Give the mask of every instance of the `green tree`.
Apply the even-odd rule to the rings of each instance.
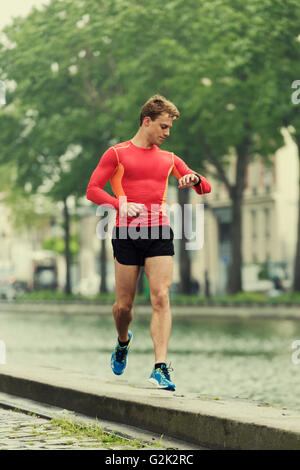
[[[255,156],[260,155],[267,159],[284,143],[280,130],[284,123],[283,114],[275,109],[280,89],[283,85],[281,79],[281,63],[286,57],[290,58],[291,47],[298,31],[298,24],[295,18],[297,8],[296,2],[270,1],[227,1],[206,3],[193,12],[194,22],[201,16],[201,29],[193,31],[193,39],[198,46],[198,60],[194,61],[193,73],[184,74],[185,84],[185,93],[189,98],[184,107],[184,112],[192,121],[190,138],[198,144],[199,150],[214,167],[218,178],[225,184],[232,202],[231,242],[232,250],[228,289],[231,294],[242,290],[241,270],[242,262],[242,205],[247,165]],[[235,160],[235,173],[233,182],[228,176],[227,171],[229,156]],[[195,57],[197,52],[195,45]]]
[[[199,172],[209,163],[215,167],[217,176],[226,185],[232,201],[232,259],[229,278],[229,292],[241,291],[242,239],[241,211],[246,169],[249,161],[259,153],[267,159],[282,143],[280,129],[283,124],[283,109],[274,107],[282,82],[281,64],[284,57],[286,66],[291,66],[291,52],[298,30],[296,0],[250,0],[246,3],[241,0],[213,0],[206,2],[175,0],[164,5],[156,0],[137,2],[130,0],[93,0],[66,2],[54,0],[41,11],[36,10],[24,20],[19,18],[5,31],[12,46],[1,51],[2,76],[16,81],[17,87],[12,96],[18,111],[18,124],[23,130],[12,148],[20,183],[31,182],[33,191],[47,184],[51,185],[47,193],[56,200],[66,201],[69,194],[83,196],[90,175],[95,166],[95,155],[100,155],[114,141],[126,139],[136,130],[138,119],[136,112],[150,95],[157,92],[165,95],[177,104],[183,115],[167,145]],[[227,174],[229,156],[236,161],[235,181],[230,181]],[[189,264],[184,260],[181,280],[189,279]],[[188,192],[180,192],[182,203],[187,202]]]
[[[33,194],[38,191],[44,192],[55,201],[64,201],[65,253],[67,270],[66,285],[66,292],[71,293],[70,274],[69,222],[68,198],[71,194],[78,198],[84,196],[89,176],[96,165],[95,158],[104,151],[111,137],[110,126],[112,117],[108,112],[111,96],[109,92],[111,71],[107,65],[109,51],[105,34],[106,24],[101,12],[101,3],[89,2],[87,15],[86,5],[79,1],[69,4],[54,1],[42,11],[35,10],[25,19],[18,19],[9,27],[5,29],[8,40],[14,47],[3,47],[1,51],[2,78],[16,82],[16,88],[13,93],[8,93],[8,104],[17,108],[17,117],[18,127],[17,138],[10,140],[10,153],[18,169],[16,185],[30,187]],[[101,29],[103,37],[95,33]],[[93,19],[93,26],[88,25]]]

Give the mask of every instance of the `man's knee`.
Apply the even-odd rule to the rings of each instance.
[[[151,295],[151,299],[152,307],[156,310],[162,310],[168,307],[169,307],[169,288],[167,287],[160,287],[152,290]]]
[[[118,311],[118,314],[121,315],[130,315],[133,307],[133,301],[130,299],[125,299],[116,302],[115,307]]]

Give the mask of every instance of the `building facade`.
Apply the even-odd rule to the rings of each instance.
[[[243,267],[242,272],[243,290],[252,291],[266,291],[272,288],[273,283],[272,278],[278,276],[287,288],[291,285],[293,274],[294,260],[297,235],[297,216],[299,196],[299,165],[297,149],[289,135],[285,132],[285,146],[278,150],[272,158],[272,166],[266,165],[261,157],[255,158],[248,166],[242,209],[242,247]],[[230,231],[231,211],[231,201],[225,185],[217,181],[210,179],[212,186],[212,193],[205,197],[205,243],[203,253],[198,253],[194,262],[195,276],[204,281],[204,271],[198,267],[202,265],[208,269],[212,293],[221,294],[225,292],[228,279],[228,271],[231,255]],[[233,160],[228,169],[229,180],[233,181],[235,168]]]

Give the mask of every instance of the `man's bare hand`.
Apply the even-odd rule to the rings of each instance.
[[[189,174],[182,177],[178,180],[178,188],[181,189],[192,187],[199,182],[199,178],[197,175],[193,174]]]
[[[130,217],[136,217],[143,211],[145,207],[144,204],[134,203],[125,203],[121,205],[120,211],[121,215],[126,215]]]

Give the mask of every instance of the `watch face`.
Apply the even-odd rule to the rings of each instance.
[[[202,179],[198,176],[200,175],[195,174],[198,178],[197,184],[196,182],[194,185],[195,186],[196,186],[200,184],[201,180]]]

